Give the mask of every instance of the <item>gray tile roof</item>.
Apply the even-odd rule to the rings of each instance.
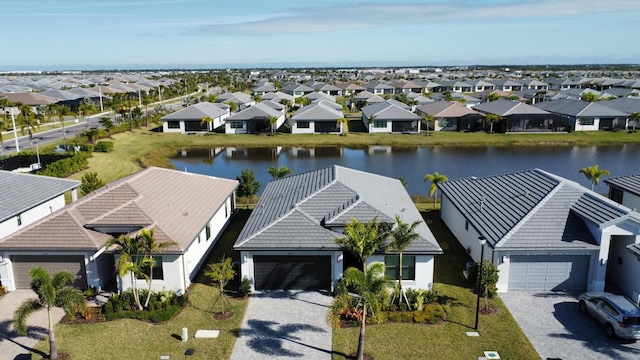
[[[332,230],[322,224],[341,226],[353,218],[365,222],[378,215],[379,221],[394,221],[395,215],[400,215],[403,221],[410,223],[422,219],[406,191],[399,180],[338,166],[334,166],[270,181],[236,242],[234,248],[238,250],[282,250],[303,249],[307,250],[326,249],[340,249],[334,239],[345,236]],[[416,229],[420,236],[407,250],[408,253],[439,254],[441,250],[427,225],[423,221]]]
[[[283,115],[280,111],[276,110],[271,107],[263,103],[259,103],[255,105],[238,112],[230,117],[225,121],[246,121],[255,119],[262,120],[269,116],[279,117]]]
[[[519,102],[502,99],[494,101],[486,102],[473,106],[473,109],[482,112],[501,116],[518,115],[545,114],[549,114],[549,112],[533,106]]]
[[[632,174],[634,175],[629,175],[611,178],[606,179],[604,182],[608,185],[615,188],[628,192],[637,196],[640,196],[640,174]]]
[[[332,107],[325,101],[322,101],[301,107],[291,118],[294,121],[336,121],[336,120],[344,117],[343,112]]]
[[[602,105],[627,113],[632,114],[636,113],[640,113],[640,99],[628,98],[619,98],[617,99],[609,100],[602,102]]]
[[[547,101],[542,102],[532,105],[538,108],[554,113],[571,116],[578,117],[627,117],[629,114],[614,109],[597,103],[588,102],[580,100],[560,99],[561,100]]]
[[[78,187],[81,183],[76,180],[61,179],[57,178],[30,174],[26,174],[0,170],[0,183],[2,190],[0,197],[0,223],[4,221],[63,194]]]
[[[598,246],[587,226],[587,222],[599,227],[605,227],[627,219],[640,223],[640,216],[630,210],[586,189],[576,183],[538,169],[479,178],[464,178],[442,183],[438,185],[442,192],[465,217],[470,224],[492,244],[494,248],[547,250],[560,249],[594,249]]]
[[[367,106],[361,109],[363,114],[368,120],[371,116],[375,116],[377,120],[420,120],[419,116],[413,113],[398,106],[385,101],[386,102],[377,103]]]
[[[203,102],[196,104],[192,105],[168,115],[161,118],[163,121],[176,120],[182,120],[201,121],[205,117],[209,117],[215,119],[228,113],[224,110],[210,102]]]

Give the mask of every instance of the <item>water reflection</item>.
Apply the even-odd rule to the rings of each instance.
[[[539,168],[577,182],[586,187],[590,187],[590,182],[578,171],[582,168],[598,164],[601,168],[609,170],[613,176],[617,176],[640,173],[640,145],[622,145],[593,147],[557,146],[508,147],[397,147],[374,145],[358,148],[334,147],[288,147],[254,148],[242,147],[183,149],[171,161],[177,169],[234,179],[245,167],[253,170],[257,180],[262,183],[262,190],[271,178],[266,169],[270,166],[286,166],[298,174],[335,164],[391,177],[402,177],[407,183],[407,189],[410,194],[428,194],[430,184],[424,182],[424,175],[436,171],[452,179],[471,176],[487,176],[535,168]],[[607,187],[602,182],[596,188],[597,192],[606,193]]]

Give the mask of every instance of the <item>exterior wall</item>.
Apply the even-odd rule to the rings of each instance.
[[[467,251],[467,252],[474,261],[479,261],[481,253],[481,245],[479,241],[480,234],[469,224],[466,230],[465,225],[466,221],[464,217],[445,195],[443,193],[441,203],[441,217],[442,219],[459,242]],[[489,256],[491,252],[489,245],[485,245],[485,259]]]
[[[574,125],[574,130],[577,131],[595,131],[599,129],[600,118],[594,118],[594,122],[593,125],[581,125],[579,121],[575,117],[571,117],[569,121],[570,121],[570,123]]]
[[[629,208],[634,209],[640,210],[640,196],[638,196],[628,192],[623,192],[622,202],[622,206],[623,205]]]
[[[637,242],[635,236],[625,236],[623,237],[614,237],[611,242],[608,265],[607,266],[607,275],[608,279],[613,281],[619,288],[637,304],[640,299],[640,276],[630,276],[630,274],[640,274],[640,262],[638,257],[632,253],[626,250],[626,246]]]
[[[241,276],[243,279],[246,275],[250,282],[252,291],[256,290],[255,289],[254,268],[253,255],[279,255],[302,256],[327,255],[331,255],[331,290],[333,291],[338,280],[342,277],[343,271],[343,255],[342,251],[241,251]]]
[[[163,121],[163,132],[173,132],[184,133],[185,131],[185,126],[184,121],[179,121],[180,127],[178,128],[169,128],[168,125],[168,121]]]
[[[8,219],[0,224],[0,239],[11,234],[26,226],[39,220],[64,207],[65,203],[64,194],[61,195],[34,207],[20,214],[21,221],[21,225],[18,225],[17,216]]]
[[[433,285],[434,265],[434,259],[433,255],[415,255],[416,259],[415,268],[415,280],[409,280],[403,279],[402,281],[403,289],[411,288],[416,289],[426,289],[431,290]],[[376,254],[367,258],[367,266],[374,262],[379,262],[384,263],[384,259],[385,255],[381,254]]]
[[[387,120],[387,122],[386,127],[379,127],[381,128],[374,127],[373,123],[370,123],[368,118],[366,118],[363,114],[363,121],[368,130],[369,133],[391,133],[392,129],[392,121]]]
[[[230,127],[230,122],[225,122],[225,134],[246,134],[248,130],[247,129],[247,122],[245,121],[243,121],[243,127],[241,128],[236,128],[234,129]]]
[[[162,255],[163,280],[153,280],[151,290],[155,291],[172,290],[181,295],[186,289],[186,288],[182,274],[184,273],[183,268],[183,256],[181,255],[171,254],[173,255]],[[121,292],[127,289],[131,288],[131,278],[129,273],[123,278],[118,277],[118,291]],[[149,285],[144,279],[135,279],[138,288],[148,289]],[[119,254],[115,256],[115,262],[119,258]]]
[[[292,128],[291,130],[292,134],[308,134],[315,133],[315,122],[313,121],[309,121],[309,128],[298,128],[297,126],[297,122],[293,124]]]

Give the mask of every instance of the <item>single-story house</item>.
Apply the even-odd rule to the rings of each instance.
[[[632,209],[640,210],[640,174],[632,174],[634,175],[629,175],[605,179],[605,183],[609,186],[609,198],[618,203]]]
[[[326,100],[321,100],[307,106],[301,107],[291,118],[292,123],[291,134],[310,133],[343,133],[343,125],[337,121],[345,116],[341,110],[335,109],[331,102]]]
[[[432,125],[425,125],[431,127],[436,131],[476,131],[482,128],[484,116],[479,112],[469,108],[459,102],[441,101],[425,104],[427,105],[418,106],[415,113],[422,118],[428,115],[432,115],[435,120]]]
[[[326,100],[330,101],[335,102],[336,100],[335,96],[329,95],[323,92],[314,92],[304,96],[311,102],[318,100]]]
[[[277,92],[267,93],[261,97],[263,101],[267,100],[271,100],[277,102],[283,102],[281,101],[286,100],[288,101],[292,104],[294,104],[295,98],[292,96],[279,91]]]
[[[596,103],[579,100],[562,99],[551,101],[543,102],[533,105],[536,107],[561,116],[568,119],[570,125],[573,126],[575,131],[584,131],[608,129],[627,129],[627,119],[630,114]]]
[[[219,95],[216,99],[216,103],[234,103],[238,106],[238,110],[240,111],[252,106],[256,103],[252,96],[242,92],[224,93]]]
[[[495,90],[495,85],[489,82],[479,79],[473,79],[471,80],[465,80],[465,84],[466,83],[472,86],[471,92],[479,92],[490,91]]]
[[[515,101],[501,99],[495,101],[487,102],[476,105],[473,109],[487,115],[491,114],[500,116],[501,120],[493,125],[494,132],[523,132],[532,131],[536,132],[553,131],[566,131],[568,123],[567,119],[534,106]],[[486,124],[484,128],[488,129],[490,125]]]
[[[157,243],[172,243],[169,247],[163,248],[155,257],[156,263],[153,274],[152,289],[158,291],[165,289],[182,293],[186,290],[231,217],[235,207],[235,190],[238,185],[237,181],[166,169],[152,167],[118,180],[94,192],[0,240],[0,254],[4,260],[0,268],[3,283],[9,290],[30,288],[29,270],[35,266],[40,266],[50,271],[69,270],[76,276],[74,286],[82,289],[92,287],[123,290],[131,286],[129,275],[116,280],[114,265],[118,256],[117,249],[105,249],[105,243],[110,239],[121,235],[134,236],[142,229],[154,229]],[[147,285],[143,279],[137,279],[138,285]]]
[[[285,86],[282,88],[282,92],[283,92],[294,97],[295,98],[301,97],[311,93],[315,91],[316,90],[308,86],[301,84],[294,83]]]
[[[278,91],[276,87],[273,83],[266,81],[265,82],[259,83],[254,87],[252,91],[254,95],[262,96],[268,93],[274,92]]]
[[[395,90],[395,88],[385,83],[381,82],[377,80],[373,80],[362,85],[366,90],[367,91],[373,94],[377,95],[390,94],[388,95],[394,94]]]
[[[446,86],[447,89],[454,93],[468,93],[473,91],[473,85],[470,84],[465,81],[459,80],[443,80],[442,82],[441,80],[441,85]]]
[[[0,170],[0,184],[2,184],[2,192],[0,196],[0,238],[1,239],[58,210],[65,206],[65,193],[71,193],[72,202],[77,200],[77,189],[80,185],[79,181]],[[0,283],[4,277],[0,275]]]
[[[495,89],[509,92],[516,91],[521,91],[523,88],[523,84],[519,82],[511,80],[512,79],[506,79],[502,78],[504,79],[493,79],[489,82],[492,83],[495,87]]]
[[[637,301],[640,295],[640,275],[640,261],[625,248],[640,246],[640,214],[592,191],[574,182],[538,169],[479,178],[471,177],[453,180],[438,184],[442,194],[441,217],[474,261],[480,260],[481,250],[480,238],[486,239],[484,257],[494,263],[499,271],[498,292],[528,290],[604,291],[606,281],[617,285],[623,292]]]
[[[369,133],[376,133],[380,132],[389,133],[420,133],[421,127],[421,120],[419,116],[394,104],[387,102],[382,102],[366,106],[362,108],[362,119],[364,124],[367,128]]]
[[[344,96],[349,96],[353,94],[358,94],[361,92],[366,90],[365,88],[359,85],[351,83],[336,83],[335,86],[341,89]]]
[[[285,122],[285,115],[283,111],[274,109],[273,107],[268,105],[264,101],[255,105],[238,112],[235,114],[227,118],[225,124],[225,134],[243,134],[250,133],[271,132],[271,126],[268,121],[268,117],[275,117],[277,120],[275,126],[276,130]]]
[[[177,132],[181,133],[192,132],[209,132],[224,125],[225,121],[230,115],[230,111],[228,105],[208,102],[201,102],[177,111],[166,116],[162,117],[163,125],[163,132]],[[212,119],[209,121],[203,121],[207,118]]]
[[[367,259],[367,263],[384,262],[387,266],[387,275],[398,278],[398,271],[403,271],[403,286],[414,288],[430,289],[433,281],[434,255],[441,254],[442,250],[400,181],[395,179],[335,165],[326,168],[289,176],[269,182],[234,245],[234,249],[241,252],[241,273],[248,278],[254,290],[283,289],[332,290],[348,266],[360,267],[353,255],[336,243],[335,239],[344,237],[345,224],[354,219],[361,222],[368,222],[377,217],[379,222],[393,224],[397,215],[406,223],[420,222],[416,229],[419,236],[403,253],[403,264],[399,266],[397,253],[390,253],[379,250]]]

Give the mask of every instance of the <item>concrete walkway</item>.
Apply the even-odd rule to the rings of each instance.
[[[231,357],[232,360],[272,359],[294,358],[331,360],[332,356],[332,330],[325,320],[328,308],[332,298],[327,294],[316,292],[290,291],[268,291],[251,295],[242,326]]]
[[[640,341],[632,341],[620,339],[608,339],[602,326],[590,316],[580,313],[577,303],[577,294],[558,292],[537,292],[515,291],[499,295],[542,359],[582,360],[587,359],[640,359]]]
[[[37,297],[32,290],[16,290],[5,295],[0,301],[0,358],[8,360],[31,359],[31,353],[34,346],[48,334],[48,318],[46,310],[42,310],[32,314],[27,320],[27,336],[21,336],[15,332],[11,323],[14,312],[24,300]],[[54,324],[58,322],[64,316],[64,311],[59,308],[54,308],[52,313]],[[49,354],[47,349],[47,353],[35,352],[39,355],[44,356]]]

